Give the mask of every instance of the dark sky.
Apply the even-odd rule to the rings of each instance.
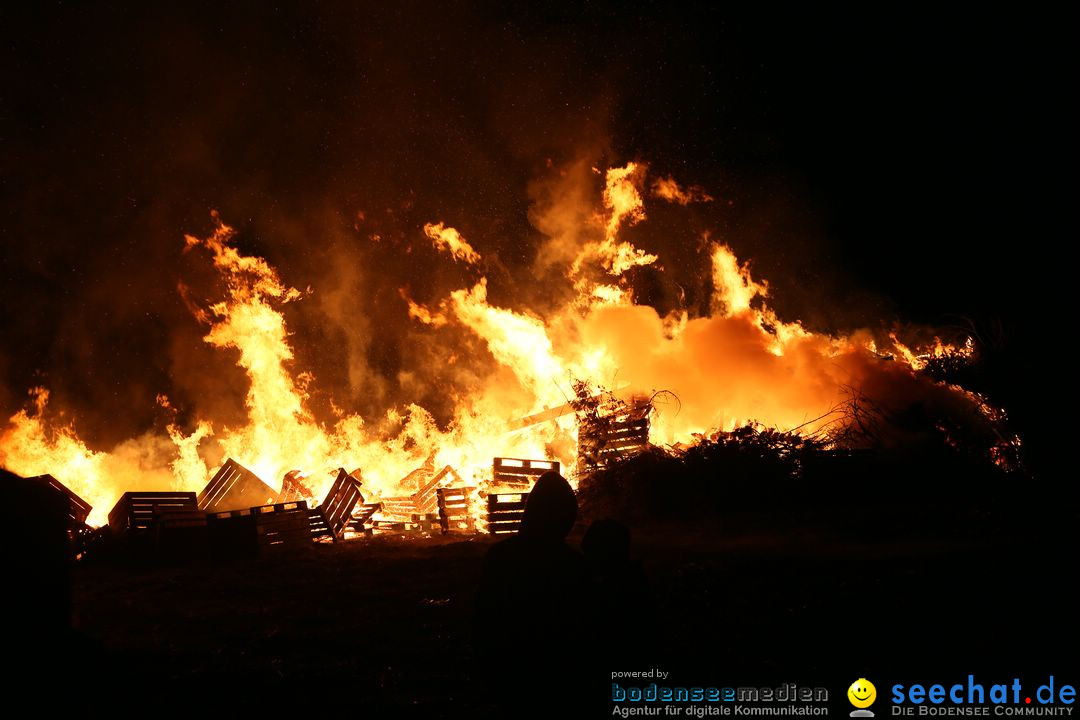
[[[983,326],[1000,324],[1015,343],[1041,337],[1061,313],[1063,248],[1076,236],[1064,203],[1073,199],[1073,115],[1065,109],[1077,86],[1065,17],[899,9],[887,14],[672,9],[670,3],[592,4],[556,11],[538,3],[482,3],[450,11],[438,3],[247,3],[161,9],[152,4],[41,4],[37,9],[0,11],[0,304],[0,410],[11,412],[32,384],[46,383],[77,415],[92,417],[90,436],[107,443],[154,421],[153,396],[163,389],[180,400],[217,391],[235,381],[226,361],[207,380],[209,354],[175,287],[199,272],[181,252],[183,233],[206,234],[212,207],[240,231],[240,247],[281,267],[290,285],[332,287],[329,266],[354,242],[356,212],[365,212],[365,232],[384,234],[391,256],[419,236],[421,224],[440,218],[457,227],[512,277],[532,262],[538,233],[528,224],[528,183],[546,168],[585,153],[611,165],[646,159],[655,172],[702,185],[724,200],[694,221],[718,231],[775,286],[779,309],[828,330],[882,318],[949,324],[967,316]],[[399,313],[396,285],[360,269],[358,325],[378,328],[382,312]],[[294,325],[309,356],[324,358],[348,339],[348,330],[321,325],[313,315]],[[365,344],[362,363],[388,377],[410,351],[403,330],[391,342]],[[448,280],[421,265],[408,282],[423,300]],[[509,281],[492,290],[495,301],[514,302]]]

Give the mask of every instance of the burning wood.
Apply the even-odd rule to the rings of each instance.
[[[381,502],[381,514],[384,518],[392,520],[408,520],[417,509],[412,496],[405,496],[403,497],[396,497],[384,498]]]
[[[573,403],[568,402],[561,405],[554,407],[520,418],[509,423],[509,431],[513,431],[521,429],[559,418],[576,412]]]
[[[447,465],[412,496],[413,501],[418,513],[429,514],[435,511],[437,504],[437,489],[447,487],[455,482],[460,483],[462,479],[451,466]]]
[[[274,503],[279,493],[273,490],[254,474],[235,461],[229,458],[198,496],[198,508],[210,512],[233,510],[254,507]]]
[[[443,534],[458,532],[472,533],[476,527],[471,511],[471,495],[477,489],[473,487],[456,487],[454,488],[438,488],[437,496],[440,524]]]
[[[426,513],[422,514],[413,514],[411,518],[411,523],[415,525],[422,532],[432,532],[439,524],[439,517],[437,513]]]
[[[375,534],[397,533],[409,531],[413,530],[411,523],[403,521],[397,521],[377,520],[372,522],[371,527]]]
[[[374,534],[431,534],[439,525],[438,514],[412,514],[408,520],[373,520],[370,527]]]
[[[437,510],[437,492],[439,488],[447,487],[456,482],[461,484],[461,478],[451,466],[447,465],[439,473],[432,476],[414,493],[408,496],[389,497],[382,500],[382,514],[392,520],[411,521],[413,515],[419,514],[423,515],[434,514]],[[415,475],[415,471],[402,481],[403,484]]]
[[[515,533],[519,530],[524,514],[524,510],[529,493],[500,493],[490,494],[487,499],[487,522],[488,532],[494,535]]]
[[[360,511],[355,513],[352,517],[350,528],[356,533],[368,536],[371,536],[371,528],[367,526],[371,521],[373,517],[382,507],[381,503],[362,504]]]
[[[554,472],[559,473],[561,469],[560,463],[556,461],[495,457],[493,461],[493,485],[497,487],[505,487],[526,490],[530,488],[541,475],[547,472]]]
[[[281,489],[275,501],[276,503],[289,502],[293,502],[301,500],[314,500],[314,496],[309,487],[303,482],[304,476],[300,470],[292,470],[283,477]]]
[[[357,503],[364,501],[360,491],[360,483],[342,468],[338,472],[337,477],[326,498],[320,506],[310,511],[311,521],[311,533],[315,536],[329,536],[335,541],[342,539],[351,521],[353,510]]]
[[[425,225],[437,249],[482,272],[472,283],[422,308],[409,299],[407,317],[436,327],[452,322],[489,351],[472,353],[473,345],[447,348],[467,371],[453,376],[491,378],[461,393],[464,387],[418,395],[475,396],[476,402],[456,402],[434,413],[412,402],[415,398],[395,398],[387,430],[357,414],[338,413],[332,423],[309,407],[307,384],[318,379],[298,374],[283,305],[306,296],[261,257],[246,255],[233,243],[237,233],[216,214],[208,237],[185,236],[185,247],[214,268],[222,291],[204,307],[184,294],[197,321],[206,325],[205,342],[233,354],[245,375],[247,422],[212,430],[210,418],[192,417],[190,434],[169,424],[167,435],[153,439],[172,444],[176,453],[155,453],[155,468],[141,468],[132,458],[146,453],[95,452],[73,431],[49,427],[48,389],[32,389],[35,408],[19,411],[0,435],[0,458],[5,466],[29,476],[50,469],[79,476],[74,488],[100,509],[108,508],[125,482],[153,471],[172,481],[161,486],[196,489],[207,475],[205,442],[211,435],[228,457],[245,457],[261,477],[281,477],[290,468],[322,468],[340,465],[342,456],[361,461],[368,476],[365,487],[385,500],[383,511],[389,520],[436,512],[436,463],[451,464],[467,478],[481,478],[491,457],[480,450],[498,441],[504,458],[558,456],[560,471],[579,478],[641,452],[652,433],[666,444],[691,443],[714,430],[737,427],[752,416],[770,427],[799,428],[804,435],[826,429],[839,446],[855,417],[828,418],[843,388],[889,396],[875,398],[899,413],[914,395],[931,403],[949,426],[969,425],[1004,459],[1019,452],[1019,440],[1005,430],[1004,417],[975,394],[945,386],[924,371],[974,351],[938,341],[932,351],[871,330],[840,337],[818,334],[796,321],[782,321],[769,306],[768,285],[730,247],[710,242],[700,268],[687,267],[708,295],[700,294],[694,306],[658,310],[633,298],[632,267],[674,268],[621,236],[622,230],[645,219],[647,164],[631,163],[603,171],[605,188],[583,216],[598,217],[600,233],[578,247],[567,247],[562,275],[571,283],[548,308],[501,307],[488,294],[501,281],[483,275],[482,254],[459,231],[435,220]],[[230,458],[198,497],[199,508],[218,512],[275,502],[315,498],[306,492],[300,473],[289,473],[279,494]],[[623,397],[649,388],[675,386],[686,399],[686,412],[658,414],[598,388],[618,375]],[[532,477],[513,477],[508,467],[495,467],[496,482],[526,490]],[[568,415],[579,415],[577,443]],[[404,347],[399,354],[408,366],[415,356]],[[320,497],[325,486],[306,489]]]
[[[635,398],[628,404],[610,394],[591,396],[583,383],[576,387],[578,395],[575,405],[579,411],[578,436],[578,463],[577,474],[580,479],[644,451],[649,446],[650,414],[653,409],[652,400],[645,398]]]

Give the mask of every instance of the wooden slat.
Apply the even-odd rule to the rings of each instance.
[[[495,457],[493,461],[493,479],[496,484],[520,484],[529,486],[541,475],[547,472],[560,472],[561,467],[558,461],[548,460],[539,460],[519,458],[507,458]]]
[[[438,488],[447,486],[455,482],[460,482],[460,478],[457,473],[450,465],[446,465],[436,474],[421,488],[411,496],[415,502],[419,505],[421,500],[426,500],[429,496],[433,496]]]
[[[374,504],[363,505],[359,511],[353,516],[351,525],[355,531],[361,532],[365,530],[365,524],[369,522],[375,513],[379,511],[382,507],[381,503],[372,503]]]
[[[195,494],[191,492],[151,491],[125,492],[109,514],[109,524],[114,532],[124,532],[128,530],[140,530],[147,529],[152,525],[155,513],[167,510],[196,510]]]
[[[507,532],[515,532],[520,526],[528,496],[527,493],[512,493],[492,494],[488,496],[487,529],[490,534],[499,534]]]
[[[500,511],[519,510],[524,508],[527,501],[528,493],[494,494],[489,495],[487,499],[487,505],[489,512],[494,511]]]
[[[268,486],[253,473],[229,457],[198,496],[198,508],[210,511],[230,510],[272,503],[278,498],[279,493]]]
[[[336,540],[344,536],[345,531],[349,524],[353,510],[357,503],[363,501],[359,482],[343,469],[339,469],[338,475],[325,500],[319,508],[331,532],[331,536]]]
[[[155,512],[153,523],[160,528],[195,527],[204,527],[207,523],[207,515],[205,512],[196,510],[179,510],[169,509],[167,510]]]
[[[300,471],[295,470],[288,473],[283,477],[282,486],[274,502],[278,503],[285,502],[295,501],[307,498],[313,499],[312,493],[300,479]]]
[[[649,448],[649,419],[646,409],[621,416],[603,418],[595,422],[584,422],[579,425],[578,441],[579,459],[579,476],[593,473],[623,459],[637,455]]]
[[[309,528],[310,534],[314,537],[332,537],[333,533],[322,512],[316,508],[308,510]]]
[[[305,503],[297,503],[300,507],[289,510],[276,510],[272,512],[260,513],[255,513],[255,529],[260,548],[291,546],[296,546],[310,543],[312,538],[310,530],[308,512]]]
[[[371,525],[372,529],[379,530],[389,530],[402,531],[410,524],[406,522],[399,522],[383,521],[374,521]]]
[[[280,513],[301,510],[307,511],[307,506],[306,501],[301,500],[279,503],[275,503],[251,507],[250,512],[256,515],[267,515],[275,513]]]
[[[457,531],[472,532],[474,528],[474,520],[471,513],[471,493],[475,491],[475,487],[440,488],[437,493],[437,502],[439,513],[439,521],[441,530],[444,534]]]
[[[614,432],[610,432],[601,436],[609,443],[622,440],[629,439],[637,440],[643,442],[648,442],[649,430],[647,427],[639,430],[625,430]]]
[[[548,420],[556,419],[565,415],[575,412],[574,406],[570,403],[551,408],[511,421],[508,426],[510,430],[515,430],[544,422]]]

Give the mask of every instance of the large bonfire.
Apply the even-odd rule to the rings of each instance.
[[[451,421],[439,423],[419,404],[385,408],[386,417],[366,418],[336,406],[334,421],[318,420],[307,402],[319,378],[297,369],[283,308],[320,289],[297,290],[263,258],[246,255],[236,246],[235,231],[214,213],[215,228],[207,238],[186,236],[186,251],[207,257],[220,277],[223,296],[200,303],[180,280],[180,291],[212,347],[232,350],[248,379],[245,423],[222,427],[203,419],[183,427],[176,421],[107,450],[90,448],[77,434],[77,423],[50,412],[48,388],[31,389],[32,405],[11,417],[0,435],[0,465],[22,475],[52,474],[94,505],[91,523],[100,523],[121,493],[133,489],[199,490],[226,457],[235,458],[274,486],[290,471],[301,470],[315,498],[321,497],[339,467],[361,469],[366,493],[379,498],[413,491],[401,482],[417,467],[451,465],[470,485],[490,480],[492,456],[556,459],[571,478],[577,463],[575,401],[585,388],[630,399],[668,391],[679,400],[653,412],[649,442],[661,446],[680,446],[748,424],[809,435],[837,444],[850,437],[845,402],[856,396],[883,407],[893,398],[920,396],[947,416],[979,416],[995,447],[1018,442],[998,430],[998,416],[979,396],[933,380],[920,371],[933,357],[967,357],[973,350],[961,337],[915,349],[880,327],[836,337],[811,331],[799,322],[782,320],[768,305],[769,289],[725,244],[707,239],[710,267],[701,269],[713,291],[707,313],[677,309],[665,314],[635,300],[630,274],[642,266],[661,273],[664,259],[625,240],[626,228],[646,221],[646,201],[683,205],[713,201],[702,188],[683,187],[671,177],[649,178],[647,166],[633,163],[604,172],[604,187],[582,232],[551,233],[546,251],[563,267],[565,301],[545,310],[499,307],[489,300],[485,261],[475,242],[444,222],[434,221],[416,230],[446,262],[460,264],[474,280],[434,302],[419,303],[402,287],[400,316],[387,322],[410,322],[439,343],[450,326],[482,340],[489,356],[472,359],[465,348],[452,359],[486,367],[478,386],[460,395]],[[540,423],[520,420],[560,406],[571,410],[543,414]],[[157,402],[176,418],[170,399],[161,394]]]

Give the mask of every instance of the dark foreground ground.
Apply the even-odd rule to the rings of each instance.
[[[974,674],[1067,676],[1074,673],[1076,638],[1075,535],[1073,531],[961,531],[948,521],[931,531],[876,533],[866,524],[848,525],[829,518],[807,518],[791,512],[788,517],[745,516],[634,530],[634,551],[648,578],[656,611],[626,631],[642,637],[647,653],[623,666],[591,669],[599,701],[610,691],[611,672],[653,666],[668,669],[679,683],[778,685],[784,681],[842,688],[858,677],[942,683]],[[371,538],[262,557],[202,564],[85,563],[74,571],[74,614],[86,658],[113,687],[167,688],[170,697],[317,697],[324,708],[351,707],[365,717],[413,714],[503,716],[491,703],[472,650],[470,612],[482,562],[490,537]],[[556,693],[561,664],[553,658],[549,677],[529,679]],[[512,629],[522,618],[508,607],[503,617],[488,619]]]

